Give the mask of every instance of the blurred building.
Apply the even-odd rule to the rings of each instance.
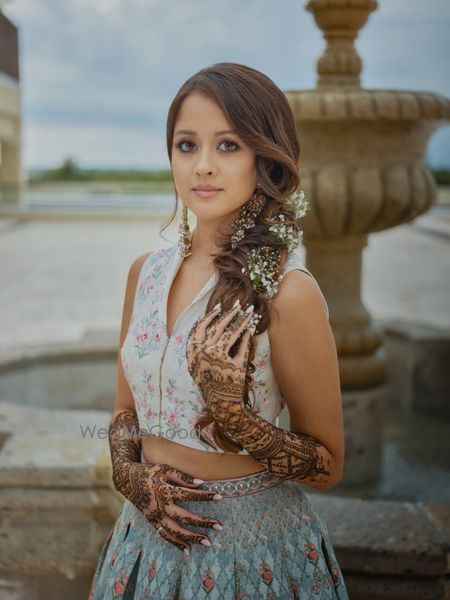
[[[19,73],[19,58],[18,31],[16,27],[2,12],[0,3],[0,186],[1,198],[3,202],[20,202],[22,182],[21,153],[21,95]]]

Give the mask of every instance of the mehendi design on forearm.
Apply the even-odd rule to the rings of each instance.
[[[332,475],[332,459],[330,454],[320,441],[306,434],[289,432],[274,425],[245,407],[239,421],[236,426],[232,426],[228,423],[225,430],[233,440],[241,444],[253,458],[263,465],[266,469],[281,478],[294,480],[306,483],[313,483],[320,487],[328,484]]]
[[[109,434],[109,441],[113,470],[113,482],[115,489],[119,491],[135,505],[144,503],[148,498],[144,499],[145,493],[145,486],[136,471],[133,478],[130,473],[135,463],[140,463],[141,442],[138,436],[139,426],[137,415],[135,411],[130,409],[126,409],[116,414],[110,423]]]

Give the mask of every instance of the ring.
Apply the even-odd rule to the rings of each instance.
[[[163,528],[162,524],[161,526],[157,528],[158,533],[162,528],[163,530]]]

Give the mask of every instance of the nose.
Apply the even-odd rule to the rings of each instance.
[[[207,148],[204,148],[203,151],[198,154],[198,161],[196,165],[196,174],[200,177],[205,174],[216,174],[216,168],[211,159],[210,153],[209,153]]]

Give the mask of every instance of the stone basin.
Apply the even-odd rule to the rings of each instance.
[[[94,332],[77,344],[37,347],[7,352],[0,357],[0,479],[1,483],[0,590],[12,598],[85,598],[102,543],[120,510],[123,499],[112,487],[107,431],[116,387],[117,335],[112,333],[101,338]],[[405,403],[397,402],[384,411],[384,434],[382,479],[373,486],[346,487],[344,479],[337,487],[321,492],[302,486],[326,522],[352,599],[367,598],[444,598],[448,584],[448,557],[450,534],[450,466],[447,437],[448,422],[437,416],[428,416],[409,410]],[[286,426],[286,414],[282,414],[279,426]]]

